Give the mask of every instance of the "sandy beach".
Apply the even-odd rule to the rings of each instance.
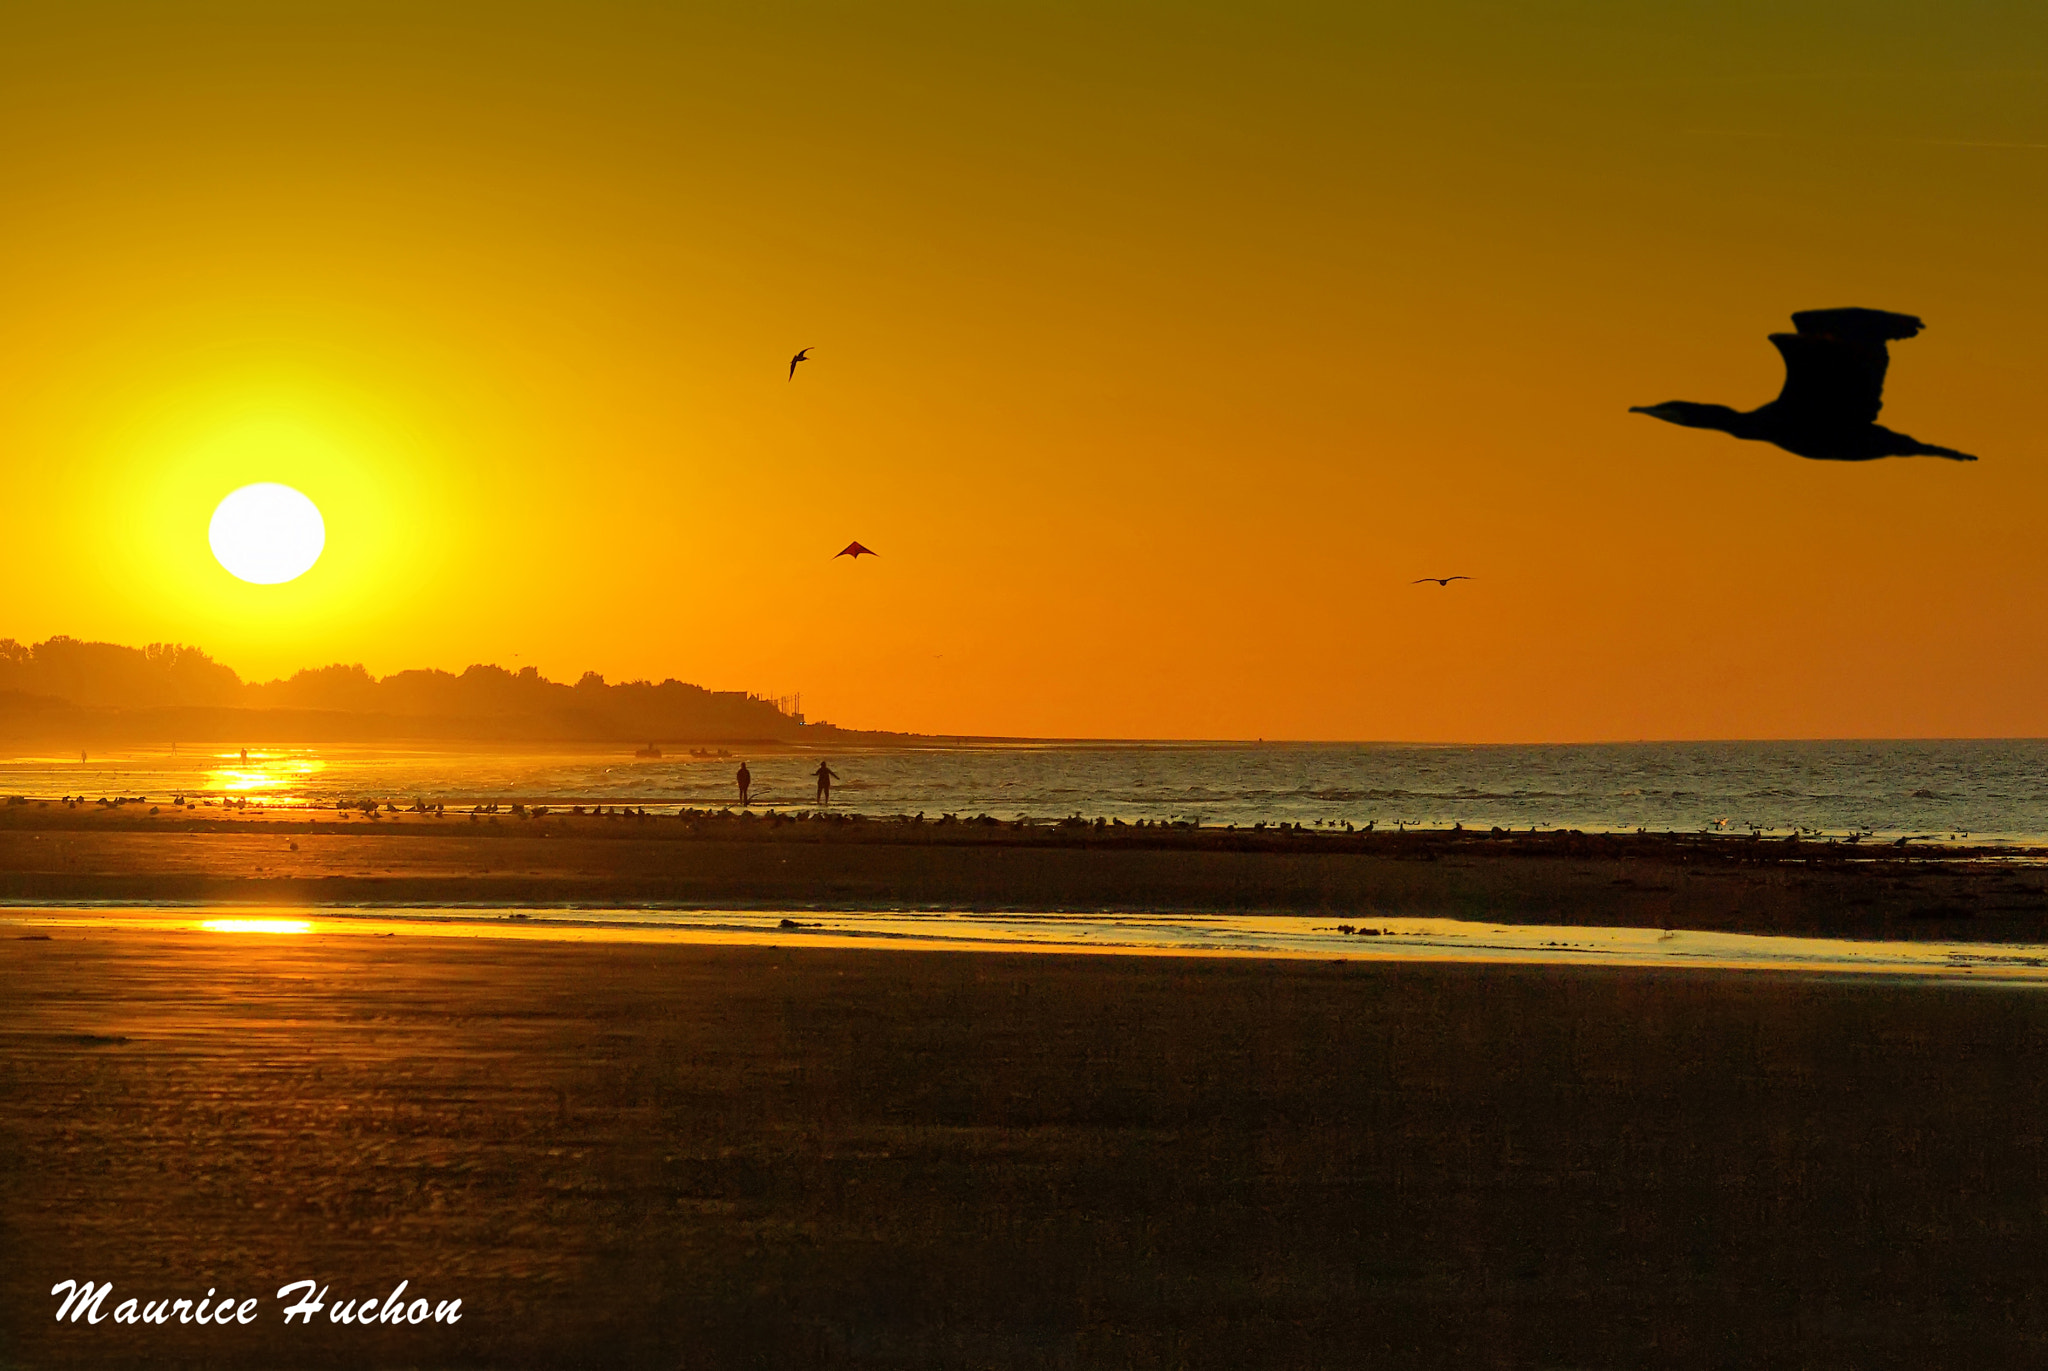
[[[22,906],[4,922],[0,1220],[16,1261],[0,1302],[0,1366],[1400,1366],[2010,1363],[2048,1345],[2028,1264],[2042,1212],[2048,998],[2033,988],[1892,975],[1372,960],[1379,939],[1341,938],[1343,957],[1186,957],[863,948],[761,924],[696,946],[568,927],[563,906],[699,905],[709,909],[1224,911],[1255,924],[1355,914],[1988,944],[2048,937],[2044,875],[2032,852],[1646,835],[1364,834],[662,815],[337,818],[19,806],[0,811],[0,902]],[[61,1279],[113,1281],[114,1298],[257,1297],[254,1322],[228,1329],[53,1322]],[[285,1327],[278,1289],[308,1278],[344,1299],[463,1300],[457,1324]],[[412,903],[526,905],[502,933],[407,923]],[[239,911],[305,915],[299,936],[199,930]]]
[[[717,815],[492,817],[393,815],[373,821],[294,813],[225,815],[26,805],[0,808],[0,903],[59,901],[322,903],[662,903],[741,908],[1181,910],[1439,918],[1905,940],[2048,942],[2048,866],[2037,849],[1771,840],[1715,835],[1404,833],[987,824]]]
[[[10,1366],[1423,1366],[2020,1364],[2048,1350],[2036,1285],[2048,1004],[2036,991],[1788,975],[584,944],[418,938],[152,935],[87,929],[0,944],[6,1249],[1,1361]],[[258,1321],[233,1329],[55,1324],[48,1286],[64,1278],[112,1280],[118,1297],[262,1296]],[[351,1299],[390,1291],[465,1301],[459,1325],[283,1328],[273,1292],[308,1277]]]

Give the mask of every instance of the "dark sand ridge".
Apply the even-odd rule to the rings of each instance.
[[[2048,997],[2037,992],[1777,974],[573,944],[79,932],[0,944],[0,1236],[0,1365],[28,1367],[1480,1366],[2033,1365],[2048,1353],[2048,1307],[2038,1297],[2048,1106]],[[53,1282],[111,1279],[118,1297],[261,1296],[259,1322],[227,1329],[55,1325]],[[304,1276],[351,1300],[411,1280],[410,1295],[465,1301],[455,1328],[282,1328],[274,1290]]]
[[[50,900],[481,903],[669,903],[696,907],[1252,911],[1662,928],[1894,939],[2048,942],[2048,871],[2034,850],[1878,845],[1722,836],[1428,833],[1382,834],[732,817],[604,817],[551,814],[544,819],[393,816],[378,820],[265,816],[238,817],[26,805],[0,808],[0,903]]]

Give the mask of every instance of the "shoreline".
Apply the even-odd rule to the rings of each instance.
[[[1054,912],[969,915],[951,911],[765,912],[607,907],[280,906],[204,903],[189,905],[0,906],[0,940],[45,941],[102,935],[215,939],[395,938],[454,941],[858,951],[1255,960],[1392,965],[1453,964],[1678,972],[1767,972],[2048,988],[2048,943],[1906,942],[1575,926],[1504,925],[1431,919],[1392,921],[1365,927],[1287,916],[1124,916]]]
[[[1028,911],[1322,916],[1350,921],[1432,917],[1486,923],[1669,929],[1913,942],[2048,943],[2048,852],[1986,845],[1922,847],[1703,835],[1214,829],[1180,825],[1029,824],[734,815],[390,815],[379,819],[220,814],[0,805],[0,904],[216,904],[290,906],[597,906],[854,912],[909,907],[991,914]]]

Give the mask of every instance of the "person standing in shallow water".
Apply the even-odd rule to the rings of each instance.
[[[830,768],[828,762],[822,761],[816,773],[817,785],[817,803],[825,804],[830,802],[831,781],[839,778]]]
[[[751,775],[746,764],[742,762],[736,774],[736,781],[742,807],[746,807],[749,802],[749,795],[751,784]]]

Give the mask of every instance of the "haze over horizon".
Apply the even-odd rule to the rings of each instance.
[[[2048,199],[2048,9],[2014,4],[1708,6],[1206,6],[785,7],[260,5],[234,0],[193,12],[133,3],[0,14],[0,143],[13,170],[0,216],[1,544],[9,549],[5,635],[196,644],[253,679],[351,661],[378,675],[475,663],[804,693],[808,712],[851,728],[1007,736],[1461,740],[2048,736],[2048,566],[2037,530],[2048,487],[2035,400],[2048,354],[2037,228]],[[1821,463],[1628,414],[1667,397],[1761,405],[1783,374],[1765,338],[1799,309],[1903,310],[1927,321],[1887,384],[1883,422],[1982,456],[1981,462]],[[231,489],[270,480],[304,490],[325,517],[325,553],[288,584],[240,583],[208,551],[208,516]],[[854,538],[880,555],[833,559]]]

